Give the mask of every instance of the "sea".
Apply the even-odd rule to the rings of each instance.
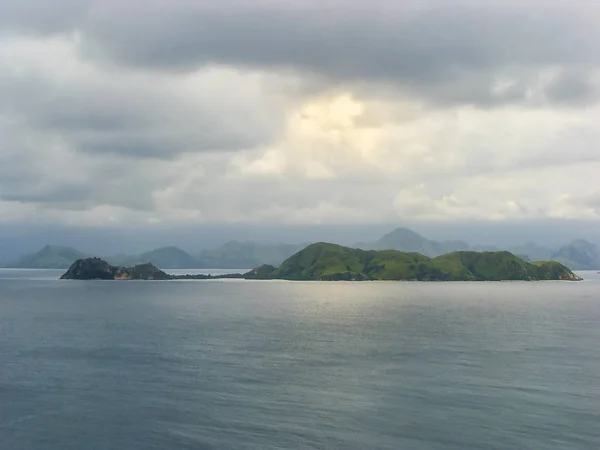
[[[60,271],[32,270],[0,270],[0,450],[90,450],[203,449],[468,450],[473,449],[600,450],[600,274],[582,271],[583,282],[306,282],[230,280],[148,281],[59,281]]]

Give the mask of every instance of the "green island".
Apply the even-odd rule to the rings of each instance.
[[[150,263],[139,264],[131,267],[124,267],[114,266],[101,259],[96,257],[86,258],[76,260],[60,278],[64,280],[165,280],[206,279],[229,278],[244,278],[243,274],[230,274],[217,276],[198,274],[200,275],[174,275],[168,274]]]
[[[556,280],[577,281],[582,280],[565,266],[555,261],[528,262],[506,251],[456,251],[432,258],[417,253],[392,250],[362,250],[329,243],[320,242],[309,245],[287,259],[278,267],[270,265],[262,265],[244,274],[210,275],[169,275],[149,263],[128,267],[115,267],[98,258],[88,258],[76,260],[60,279],[162,280],[209,279],[220,279],[231,278],[267,280],[272,279],[308,281],[369,281],[378,280],[401,281],[453,281]]]

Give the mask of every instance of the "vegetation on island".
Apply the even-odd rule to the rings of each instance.
[[[149,263],[141,264],[131,267],[123,267],[113,266],[99,258],[77,259],[61,277],[61,279],[68,279],[89,280],[93,279],[114,280],[167,280],[172,277]]]
[[[393,250],[384,250],[380,251],[355,249],[328,243],[316,243],[310,245],[286,260],[283,264],[268,274],[266,268],[246,274],[254,278],[299,280],[405,280],[428,281],[490,281],[513,280],[580,280],[568,268],[557,262],[542,262],[530,263],[506,251],[487,252],[457,251],[433,258],[417,253],[410,253]]]
[[[230,274],[218,276],[206,275],[202,274],[196,275],[171,275],[159,269],[151,263],[144,263],[129,267],[114,266],[99,258],[95,257],[76,260],[59,279],[84,280],[176,280],[198,279],[203,280],[207,279],[226,278],[243,278],[243,274]]]
[[[232,278],[261,279],[310,280],[334,281],[341,280],[355,281],[370,280],[460,281],[542,280],[579,280],[581,279],[560,263],[552,261],[530,263],[506,251],[487,252],[457,251],[433,258],[417,253],[402,252],[394,250],[361,250],[328,243],[315,243],[294,254],[278,267],[270,265],[262,265],[244,274],[232,274],[216,276],[206,275],[169,275],[149,263],[142,264],[127,268],[114,266],[98,258],[77,259],[61,279],[115,279],[138,280],[145,279],[164,280]]]

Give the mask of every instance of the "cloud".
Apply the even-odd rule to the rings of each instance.
[[[79,27],[85,19],[88,13],[97,2],[93,0],[62,0],[50,2],[43,0],[8,0],[0,3],[0,28],[12,32],[45,36],[64,33]]]
[[[540,88],[538,77],[543,70],[576,67],[581,73],[576,82],[572,75],[548,88],[546,101],[581,101],[583,95],[593,95],[596,87],[583,72],[599,63],[598,28],[588,17],[599,12],[597,7],[585,1],[543,3],[536,1],[482,3],[462,0],[414,2],[362,1],[354,2],[309,0],[297,5],[283,2],[227,0],[218,5],[206,2],[150,2],[143,12],[145,20],[137,20],[142,13],[136,3],[125,3],[97,5],[87,19],[82,32],[82,50],[85,55],[123,65],[133,65],[159,70],[185,71],[212,64],[312,73],[325,78],[329,85],[350,84],[381,83],[401,92],[417,94],[437,103],[487,105],[536,101],[530,98],[531,91]],[[493,92],[499,76],[512,78],[511,89]]]
[[[223,2],[163,1],[106,1],[70,1],[10,0],[0,6],[0,220],[69,225],[127,227],[178,226],[182,224],[262,224],[375,223],[411,220],[444,221],[514,221],[547,218],[598,220],[600,215],[593,190],[600,167],[597,96],[600,79],[598,8],[590,2],[489,2],[428,0],[424,2],[306,1],[301,3],[227,0]]]
[[[211,65],[225,65],[256,70],[293,71],[312,74],[330,87],[343,83],[359,85],[385,84],[403,94],[412,93],[438,103],[492,105],[520,102],[536,104],[540,101],[572,103],[595,98],[597,85],[588,72],[598,65],[600,34],[593,17],[600,12],[599,7],[591,2],[580,0],[547,3],[538,0],[475,2],[471,0],[430,0],[419,2],[309,0],[296,4],[288,2],[227,0],[218,3],[206,2],[151,0],[142,5],[137,1],[79,1],[59,0],[50,7],[41,0],[10,0],[3,2],[0,25],[9,30],[23,30],[33,33],[59,33],[78,36],[78,50],[92,61],[100,60],[118,67],[140,67],[156,71],[191,72]],[[549,70],[562,71],[565,67],[570,69],[549,85],[540,84],[540,74]],[[543,95],[531,95],[541,89]],[[498,90],[498,83],[508,86]]]
[[[277,107],[261,94],[261,73],[240,74],[230,69],[208,69],[176,77],[123,70],[105,70],[77,58],[74,41],[56,38],[43,41],[27,39],[7,39],[0,41],[1,71],[7,74],[0,83],[0,92],[4,99],[0,107],[0,112],[23,118],[34,129],[58,136],[79,150],[95,153],[102,152],[168,158],[181,152],[222,151],[252,147],[269,139],[277,124],[277,118],[268,107]]]
[[[600,161],[593,164],[586,163],[573,165],[566,170],[557,166],[551,166],[541,169],[528,169],[511,171],[459,179],[450,184],[432,182],[401,190],[395,200],[395,205],[399,213],[414,218],[432,221],[467,221],[472,220],[505,221],[509,220],[524,221],[545,218],[576,220],[600,220],[600,211],[595,208],[585,190],[585,186],[600,167]]]
[[[546,91],[547,95],[555,102],[563,102],[569,104],[592,103],[596,102],[598,93],[597,88],[597,83],[594,79],[593,75],[584,71],[572,70],[564,70],[548,84]],[[594,70],[590,72],[596,73]]]

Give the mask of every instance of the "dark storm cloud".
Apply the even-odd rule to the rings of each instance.
[[[408,89],[413,89],[435,101],[454,103],[504,103],[524,100],[528,87],[526,70],[516,81],[512,90],[496,95],[489,93],[495,76],[507,69],[516,68],[537,70],[550,66],[576,66],[599,62],[596,30],[582,20],[592,4],[577,1],[567,4],[531,2],[497,2],[433,1],[417,4],[413,2],[324,2],[309,1],[296,5],[286,2],[244,2],[229,0],[218,4],[183,2],[158,4],[142,9],[134,4],[99,10],[89,18],[84,29],[83,51],[91,57],[162,70],[188,70],[211,63],[290,69],[320,74],[337,83],[373,80]],[[582,85],[577,87],[567,80],[568,86],[554,86],[549,98],[567,102],[592,93]]]
[[[213,133],[201,136],[192,134],[169,133],[165,134],[154,133],[150,130],[144,130],[137,133],[128,133],[108,135],[92,132],[72,135],[74,145],[82,151],[89,152],[97,155],[102,153],[129,156],[149,157],[163,159],[169,159],[177,157],[180,153],[191,152],[214,151],[236,151],[252,142],[252,136],[221,135]],[[86,123],[90,127],[93,123]]]
[[[89,206],[88,200],[93,191],[87,186],[66,187],[64,186],[51,187],[31,185],[31,180],[21,180],[23,181],[12,185],[5,184],[1,200],[28,203],[54,204],[54,206],[63,207],[70,209],[78,209],[72,207],[80,204],[82,208]]]
[[[533,81],[527,69],[534,72],[547,67],[591,67],[600,61],[600,35],[590,18],[598,11],[592,2],[581,1],[543,2],[537,0],[476,2],[465,0],[430,0],[421,2],[312,0],[293,2],[224,0],[219,2],[178,0],[168,1],[56,0],[52,2],[28,0],[8,0],[0,8],[0,27],[41,32],[79,32],[81,40],[81,51],[91,59],[164,71],[187,71],[211,64],[294,70],[324,76],[334,83],[373,80],[416,93],[441,103],[503,104],[524,101]],[[579,102],[594,95],[594,87],[582,76],[564,78],[549,86],[546,98],[560,103]],[[511,88],[498,94],[490,92],[496,76],[513,67],[521,69]]]
[[[133,5],[106,10],[90,18],[84,31],[90,40],[115,58],[148,65],[182,67],[206,61],[226,61],[265,65],[288,65],[321,69],[340,75],[417,77],[436,78],[440,74],[424,70],[454,65],[467,68],[490,67],[500,64],[575,62],[597,57],[586,39],[586,29],[577,29],[575,21],[551,4],[544,11],[533,6],[471,6],[456,1],[430,2],[432,7],[413,14],[404,2],[304,2],[302,7],[293,7],[287,2],[238,2],[222,1],[219,6],[196,6],[175,2],[164,7],[137,8]]]
[[[563,103],[577,106],[595,101],[598,95],[597,89],[590,78],[589,74],[583,71],[569,71],[568,70],[556,77],[548,86],[546,93],[552,100],[558,103]]]
[[[59,130],[62,136],[77,150],[94,154],[105,153],[119,155],[171,159],[185,152],[227,152],[256,146],[268,139],[269,131],[251,119],[243,122],[239,111],[231,111],[232,118],[236,117],[237,121],[224,120],[222,115],[205,110],[190,111],[187,115],[183,104],[181,112],[171,113],[164,111],[160,104],[160,99],[156,99],[155,105],[144,105],[135,94],[130,94],[122,100],[105,101],[101,96],[90,95],[79,98],[69,98],[44,105],[29,114],[35,127],[42,130]],[[163,105],[169,102],[169,97],[165,96]]]
[[[125,71],[106,73],[80,64],[58,75],[44,65],[12,71],[11,61],[0,62],[0,98],[0,117],[10,117],[28,124],[32,134],[54,135],[75,150],[94,154],[105,153],[166,159],[171,159],[185,152],[198,152],[233,151],[257,146],[269,141],[276,129],[280,119],[270,120],[255,93],[246,94],[245,90],[228,86],[226,80],[221,83],[218,77],[208,76],[199,80],[196,87],[184,86],[179,80],[142,74],[131,76]],[[212,83],[209,88],[201,85],[208,80]],[[65,74],[72,79],[64,80]]]
[[[539,205],[543,216],[561,195],[579,190],[595,177],[597,137],[594,116],[597,110],[584,108],[596,100],[600,43],[595,3],[582,1],[442,0],[314,0],[292,1],[260,0],[0,0],[0,219],[26,217],[33,221],[92,223],[111,216],[126,223],[205,221],[333,221],[378,220],[395,217],[397,193],[406,211],[418,201],[440,211],[439,218],[492,217],[514,203],[517,217]],[[531,174],[491,178],[499,172],[517,169],[531,169]],[[579,214],[559,204],[552,213],[569,217]],[[565,189],[555,189],[557,177],[569,170]],[[463,181],[478,174],[488,176],[483,184]],[[527,181],[533,178],[540,191],[529,194]],[[366,126],[352,109],[364,109]],[[370,178],[362,185],[353,178],[354,174]],[[529,105],[537,109],[497,107]],[[368,116],[379,103],[382,112]],[[568,168],[568,162],[587,162]]]
[[[152,188],[163,183],[160,162],[142,164],[139,159],[122,155],[118,158],[84,158],[75,152],[65,152],[57,156],[42,143],[31,148],[20,147],[16,141],[5,140],[0,148],[12,148],[12,153],[0,152],[0,200],[35,205],[62,210],[85,210],[98,205],[107,204],[124,207],[134,210],[147,210],[153,209]],[[4,138],[11,139],[10,133],[4,133]]]
[[[38,35],[49,35],[62,33],[76,29],[82,24],[96,2],[92,0],[3,0],[0,4],[0,29],[10,32],[15,32]]]

